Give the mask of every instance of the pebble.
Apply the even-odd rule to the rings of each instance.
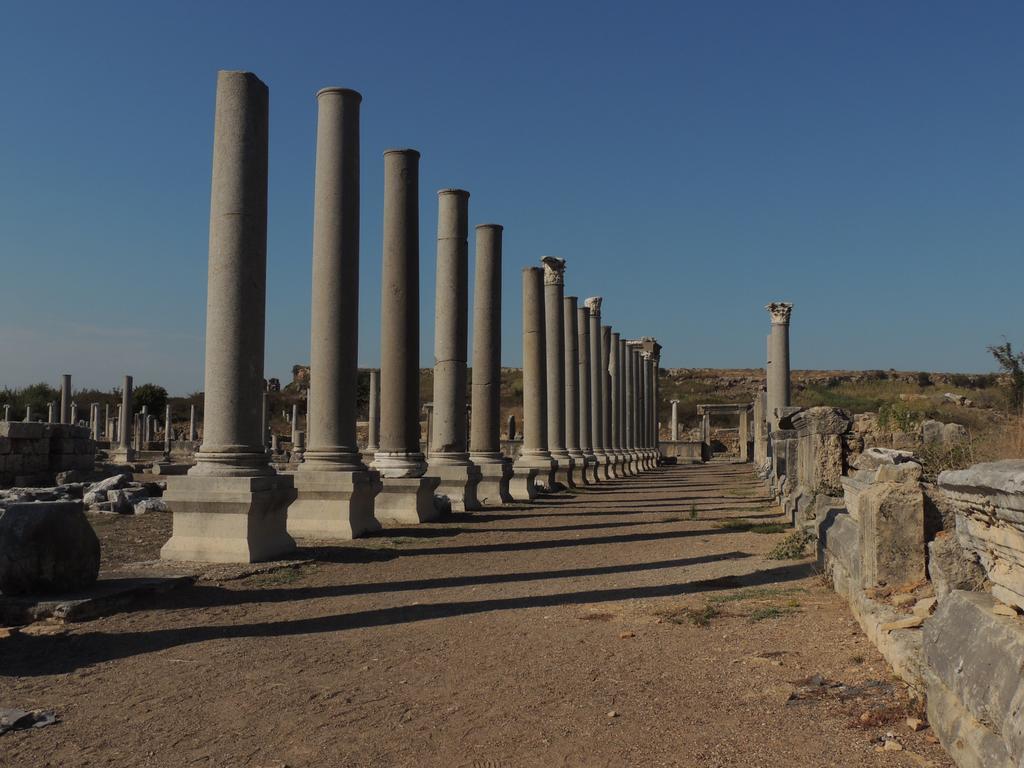
[[[617,711],[613,710],[612,710],[607,713],[607,717],[610,718],[614,718],[618,717],[618,715]]]

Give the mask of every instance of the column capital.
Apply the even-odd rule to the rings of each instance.
[[[562,258],[551,256],[546,256],[541,258],[544,270],[544,285],[564,285],[564,273],[566,266],[566,260]]]
[[[766,305],[765,307],[769,312],[771,316],[771,324],[789,325],[793,305],[792,303],[782,302],[773,302]]]
[[[602,297],[598,296],[587,298],[584,303],[589,312],[590,316],[600,318],[601,316],[601,311]]]
[[[674,400],[670,400],[670,404],[675,405],[676,405],[681,401],[677,399],[672,399]]]

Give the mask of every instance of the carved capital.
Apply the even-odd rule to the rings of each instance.
[[[589,297],[584,302],[592,317],[601,318],[601,309],[602,297]]]
[[[765,307],[769,312],[771,316],[771,324],[789,325],[793,304],[785,302],[772,302]]]
[[[564,285],[564,273],[566,265],[566,260],[562,258],[550,256],[546,256],[541,259],[544,270],[544,285]]]

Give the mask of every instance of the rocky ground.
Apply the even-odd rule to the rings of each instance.
[[[59,724],[0,736],[0,766],[588,766],[951,766],[904,690],[860,631],[842,602],[814,572],[811,559],[776,560],[766,557],[785,536],[747,465],[676,467],[531,504],[455,516],[443,523],[383,531],[383,535],[338,546],[305,542],[300,564],[238,579],[208,579],[117,615],[34,635],[19,633],[0,641],[0,706],[53,709]],[[169,533],[169,515],[156,512],[138,516],[91,515],[104,544],[104,567],[154,557]]]

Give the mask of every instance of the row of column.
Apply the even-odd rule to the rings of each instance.
[[[313,229],[313,276],[308,431],[305,459],[294,473],[277,473],[268,463],[261,416],[266,292],[268,88],[248,72],[222,72],[218,75],[211,202],[206,342],[204,439],[188,476],[169,478],[165,497],[174,513],[173,535],[161,552],[164,559],[249,561],[278,557],[295,547],[293,537],[350,538],[380,527],[380,521],[415,523],[436,518],[445,507],[471,509],[486,501],[511,501],[507,485],[513,473],[499,443],[501,225],[477,226],[472,402],[473,430],[466,445],[469,192],[457,189],[441,190],[438,203],[433,430],[426,455],[421,452],[419,420],[419,153],[411,148],[385,151],[381,295],[381,361],[379,375],[379,427],[371,415],[372,463],[365,467],[355,442],[359,249],[359,93],[335,87],[319,91]],[[568,305],[562,290],[563,261],[545,261],[550,278],[545,289],[540,268],[525,272],[529,289],[524,297],[525,460],[547,461],[549,488],[556,474],[573,483],[574,455],[584,471],[590,451],[593,477],[610,478],[654,463],[653,444],[620,428],[630,407],[637,421],[650,422],[641,404],[656,402],[652,361],[625,352],[626,344],[607,327],[594,331],[599,312],[580,323],[595,338],[583,340],[564,324],[564,315],[578,316],[575,298]],[[591,378],[589,409],[581,410],[579,377],[585,362]],[[649,395],[627,400],[623,383],[628,376]],[[579,427],[584,418],[592,425],[588,436]],[[566,411],[580,415],[566,427]],[[586,361],[580,348],[592,351]]]

